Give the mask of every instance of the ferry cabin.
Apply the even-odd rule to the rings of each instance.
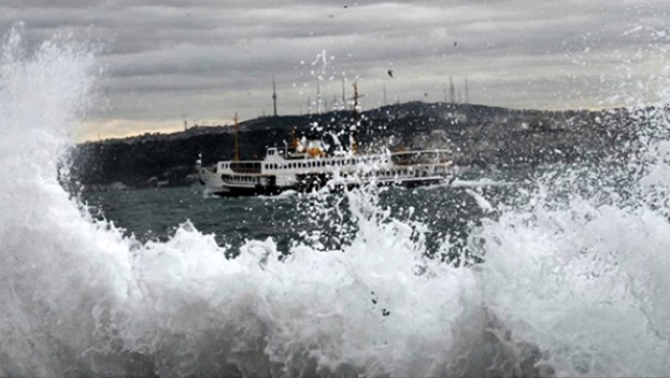
[[[332,156],[315,156],[307,152],[291,153],[285,149],[269,148],[263,161],[221,161],[211,170],[200,168],[201,181],[210,193],[222,195],[266,194],[273,194],[288,189],[294,189],[303,191],[317,189],[327,184],[344,186],[352,186],[372,182],[379,184],[389,184],[398,183],[406,185],[442,181],[447,176],[450,163],[446,158],[446,151],[416,151],[404,153],[369,155],[354,155],[344,154]]]

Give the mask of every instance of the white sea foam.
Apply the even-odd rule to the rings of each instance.
[[[136,375],[185,376],[311,376],[459,376],[556,374],[562,376],[667,376],[670,372],[667,360],[670,323],[670,255],[670,229],[667,219],[641,199],[637,207],[597,203],[576,195],[558,205],[541,189],[525,207],[489,209],[498,215],[473,229],[469,245],[485,262],[458,268],[425,257],[422,224],[398,220],[378,204],[374,193],[357,190],[345,194],[359,228],[352,242],[338,251],[318,252],[298,240],[288,257],[282,259],[272,239],[247,241],[236,259],[227,259],[212,235],[204,235],[185,222],[167,242],[140,243],[124,236],[107,221],[93,221],[57,182],[57,166],[72,124],[88,100],[95,54],[75,43],[47,43],[35,53],[20,52],[20,33],[14,31],[6,44],[0,80],[0,111],[4,122],[0,150],[0,206],[0,376]],[[652,170],[655,187],[669,183],[661,170]],[[540,182],[540,188],[552,187],[556,182]]]

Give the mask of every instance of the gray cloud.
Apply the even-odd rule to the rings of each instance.
[[[11,0],[0,4],[0,28],[7,31],[16,21],[24,21],[27,39],[35,44],[61,32],[70,32],[105,46],[99,60],[104,69],[99,90],[107,107],[92,114],[92,122],[119,119],[150,121],[174,119],[177,128],[183,113],[194,119],[227,120],[237,110],[244,118],[260,115],[263,109],[271,109],[270,91],[273,74],[276,78],[282,113],[306,112],[308,96],[314,100],[318,79],[325,100],[338,97],[343,76],[349,92],[352,81],[359,79],[365,106],[377,106],[383,101],[382,90],[385,85],[390,99],[442,101],[444,86],[452,76],[461,91],[464,78],[468,77],[472,101],[500,106],[557,108],[629,105],[632,100],[654,101],[657,94],[633,89],[663,69],[663,58],[670,34],[665,33],[670,5],[666,0],[571,0],[561,1],[467,0],[371,1],[325,1],[291,0],[279,2],[266,0],[213,1],[92,0],[42,1]],[[612,101],[621,90],[636,94],[620,96]],[[392,79],[385,72],[391,67],[395,71]]]

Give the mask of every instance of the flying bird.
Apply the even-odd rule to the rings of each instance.
[[[388,69],[388,70],[387,72],[390,77],[393,78],[393,71],[392,69]]]
[[[454,41],[453,46],[457,46],[457,41]]]

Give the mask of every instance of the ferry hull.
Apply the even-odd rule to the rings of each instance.
[[[423,186],[443,184],[449,184],[455,179],[455,175],[423,177],[414,177],[398,179],[379,179],[367,180],[334,178],[323,175],[318,175],[303,177],[297,180],[296,184],[282,187],[257,185],[250,187],[231,186],[227,185],[215,175],[212,175],[208,178],[201,178],[201,183],[204,188],[204,192],[208,195],[223,197],[247,197],[263,195],[264,196],[274,196],[290,190],[302,193],[325,190],[329,192],[339,192],[347,189],[351,189],[367,185],[386,186],[393,186],[411,188]]]

